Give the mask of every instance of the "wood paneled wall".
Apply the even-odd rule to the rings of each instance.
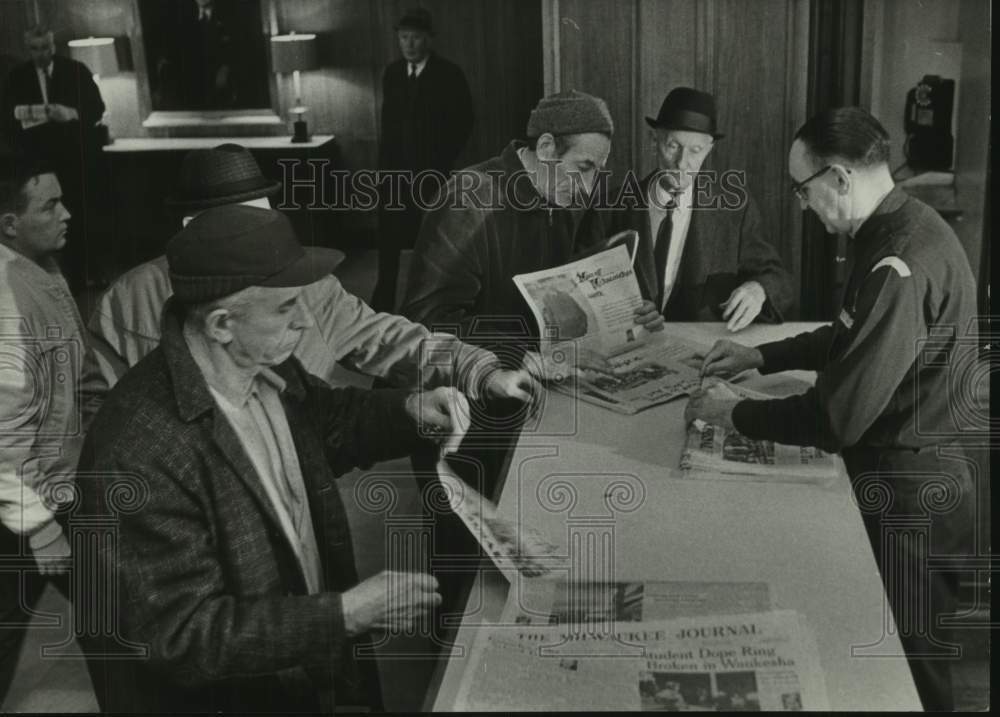
[[[459,164],[471,164],[498,153],[511,138],[523,136],[528,115],[543,93],[541,0],[261,0],[273,3],[276,28],[278,32],[314,32],[319,35],[321,69],[303,74],[303,102],[311,109],[307,117],[312,132],[336,134],[340,160],[350,170],[375,166],[381,102],[381,77],[384,67],[398,56],[394,25],[407,8],[420,4],[432,13],[436,32],[434,49],[461,66],[470,82],[476,114],[475,128]],[[132,0],[0,0],[3,15],[0,32],[0,54],[25,59],[21,32],[35,20],[35,7],[55,33],[58,52],[65,53],[67,40],[90,35],[111,35],[132,40],[122,43],[125,54],[138,53],[137,33],[141,32]],[[101,89],[109,108],[112,134],[118,137],[147,137],[139,110],[139,80],[132,62],[120,75],[101,79]],[[291,78],[281,78],[277,87],[283,113],[293,102]]]
[[[606,99],[617,126],[608,167],[619,176],[630,168],[644,175],[656,167],[645,116],[654,116],[671,88],[687,84],[713,93],[718,102],[723,139],[719,141],[705,168],[746,170],[748,187],[760,206],[766,228],[794,276],[799,277],[801,256],[801,211],[788,190],[786,159],[792,136],[805,118],[809,5],[807,0],[603,0],[544,0],[546,41],[556,49],[546,57],[547,91],[575,88]]]

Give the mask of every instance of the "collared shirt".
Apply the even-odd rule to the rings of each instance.
[[[429,56],[429,55],[421,61],[416,63],[409,61],[407,71],[408,76],[411,76],[415,73],[418,78],[426,66]]]
[[[274,508],[287,538],[299,561],[309,594],[317,594],[323,589],[321,563],[309,507],[309,503],[297,453],[280,396],[286,383],[270,369],[264,369],[253,379],[245,396],[234,396],[229,389],[213,385],[212,377],[205,376],[209,391],[228,420],[251,461]]]
[[[676,205],[672,212],[671,238],[665,267],[655,267],[664,272],[664,288],[663,305],[659,308],[663,310],[670,297],[678,272],[690,222],[693,188],[693,184],[676,196]],[[648,209],[652,239],[655,245],[659,228],[667,213],[665,208],[671,201],[670,193],[665,190],[659,182],[652,182],[650,192],[656,192],[656,197],[651,196]]]
[[[51,82],[54,63],[50,62],[46,68],[40,68],[36,65],[35,67],[36,73],[41,90],[43,104],[50,104],[50,99],[48,96],[48,83]]]
[[[83,326],[76,305],[54,259],[49,257],[37,263],[0,243],[0,342],[3,348],[0,363],[0,521],[12,532],[40,537],[54,528],[53,512],[61,500],[72,499],[69,491],[55,489],[56,484],[73,479],[82,443],[79,396],[80,380],[86,347],[83,338]]]

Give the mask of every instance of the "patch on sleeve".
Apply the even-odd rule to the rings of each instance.
[[[872,269],[873,272],[882,267],[891,267],[903,278],[911,276],[911,272],[908,266],[901,258],[894,256],[888,256],[879,261]]]

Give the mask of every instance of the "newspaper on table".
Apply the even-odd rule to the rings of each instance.
[[[680,466],[683,477],[790,482],[804,482],[825,483],[837,477],[838,471],[836,457],[815,447],[792,446],[765,440],[750,439],[736,431],[696,420],[689,425],[686,444],[681,456]],[[716,380],[707,386],[709,393],[720,398],[768,399],[773,397],[747,388]]]
[[[497,516],[497,506],[457,476],[447,461],[447,457],[458,449],[470,423],[469,407],[464,397],[458,394],[461,398],[452,411],[454,430],[442,447],[437,466],[437,474],[452,510],[476,539],[485,553],[508,580],[514,582],[519,574],[530,578],[547,574],[553,565],[558,565],[560,561],[555,555],[557,548],[536,531]]]
[[[539,326],[541,338],[541,359],[547,366],[565,364],[566,381],[556,382],[556,389],[620,413],[631,414],[687,394],[699,386],[699,371],[683,362],[694,357],[695,349],[667,338],[665,332],[649,332],[634,323],[634,312],[643,302],[627,247],[619,243],[607,250],[552,269],[514,276],[515,283],[527,302]],[[577,370],[588,355],[606,362],[611,371]]]
[[[689,581],[651,581],[583,582],[539,578],[520,581],[512,585],[499,623],[505,625],[541,625],[592,622],[602,620],[621,622],[651,620],[663,620],[717,614],[761,613],[771,608],[769,585],[763,582]]]
[[[457,698],[457,710],[481,711],[559,710],[714,711],[745,710],[768,711],[829,709],[816,643],[803,618],[796,611],[781,611],[634,622],[542,626],[524,625],[491,628],[474,644]]]

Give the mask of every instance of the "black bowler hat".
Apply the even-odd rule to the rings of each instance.
[[[708,134],[717,140],[725,136],[717,131],[717,115],[715,99],[711,94],[687,87],[679,87],[672,90],[665,98],[655,119],[646,116],[646,123],[653,128],[693,131]]]
[[[191,304],[213,301],[252,286],[273,287],[295,287],[308,285],[329,275],[344,256],[340,251],[301,246],[287,217],[278,211],[236,204],[212,208],[201,213],[169,241],[166,249],[170,278],[174,294],[180,302]]]
[[[227,143],[208,149],[197,149],[190,152],[183,159],[175,194],[165,200],[166,207],[180,211],[196,211],[228,204],[232,204],[273,195],[280,190],[281,184],[264,177],[258,165],[248,150],[237,144]]]
[[[417,7],[406,11],[404,15],[396,24],[396,30],[409,29],[425,32],[429,35],[434,35],[432,24],[431,15],[425,8]]]

